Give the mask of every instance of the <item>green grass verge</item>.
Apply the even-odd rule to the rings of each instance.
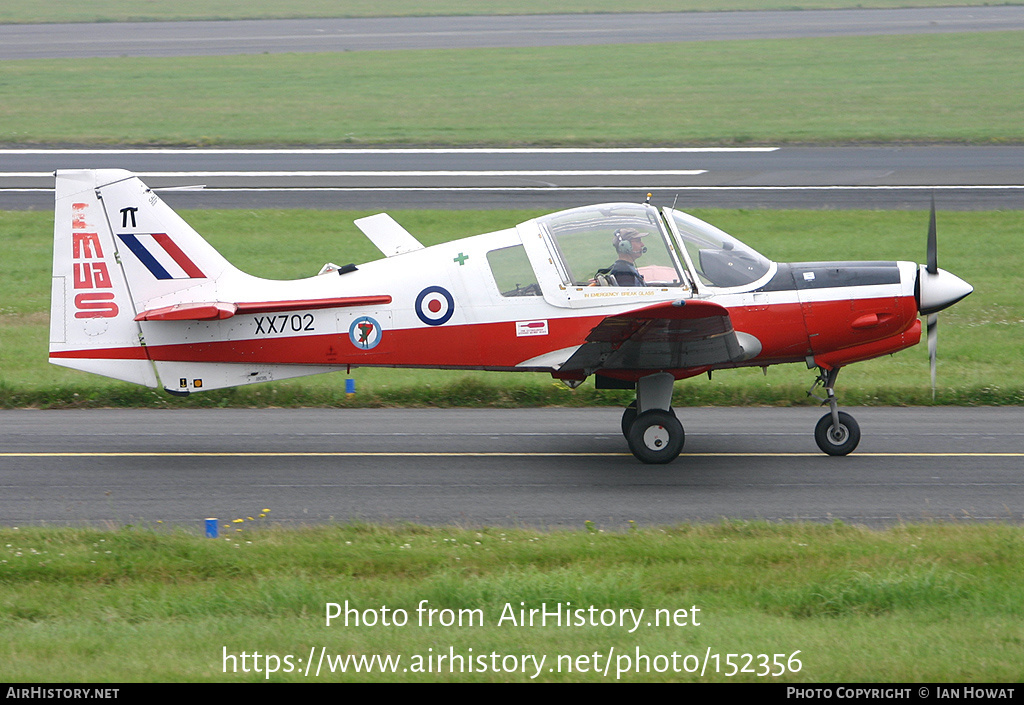
[[[0,23],[144,21],[344,17],[538,14],[755,10],[828,9],[858,7],[882,7],[961,6],[998,4],[981,0],[863,0],[854,3],[837,0],[646,0],[626,6],[618,0],[586,0],[582,2],[552,2],[548,0],[390,0],[386,3],[364,0],[251,0],[243,4],[232,0],[182,0],[172,3],[140,3],[136,0],[98,0],[89,3],[43,2],[36,0],[6,0],[0,7]]]
[[[1024,93],[1024,32],[991,33],[545,48],[296,54],[213,57],[4,61],[0,83],[0,143],[165,144],[514,144],[629,144],[860,141],[921,141],[988,142],[1024,141],[1021,97]]]
[[[1024,676],[1022,559],[1024,534],[1019,526],[958,524],[903,525],[879,532],[842,524],[777,526],[743,522],[664,528],[611,527],[608,534],[592,522],[575,530],[549,532],[526,529],[351,525],[293,529],[259,526],[266,518],[225,523],[224,538],[214,540],[157,525],[109,530],[49,528],[0,529],[0,657],[7,682],[260,682],[266,673],[253,671],[252,653],[292,657],[293,673],[273,673],[271,681],[529,681],[531,673],[450,673],[447,661],[437,670],[437,654],[499,655],[498,670],[508,655],[546,657],[539,681],[616,681],[616,669],[635,664],[638,649],[650,665],[621,675],[622,681],[829,682],[1020,682]],[[323,647],[329,656],[400,657],[398,674],[326,672],[307,678],[297,671]],[[502,614],[567,604],[585,610],[584,625],[513,626]],[[345,626],[343,617],[326,626],[327,603],[346,603],[362,615],[401,621],[401,609],[409,618],[405,626]],[[730,661],[755,671],[731,675],[727,654],[763,654],[799,670],[777,677],[756,675],[779,667],[735,656]],[[639,628],[589,625],[591,606],[598,617],[644,609]],[[401,672],[418,657],[435,656],[433,673]],[[433,626],[420,626],[417,609],[423,602],[436,611]],[[704,676],[689,672],[709,651],[714,655]],[[437,624],[460,614],[474,626]],[[224,672],[225,653],[234,655],[238,672]],[[608,653],[613,655],[607,677],[599,672]],[[241,672],[241,652],[249,654],[248,673]],[[687,624],[665,626],[666,614]],[[678,672],[666,671],[675,652]]]
[[[461,406],[620,405],[628,402],[629,392],[597,392],[590,382],[573,392],[541,374],[358,369],[351,372],[359,388],[355,398],[346,397],[342,373],[198,394],[186,399],[48,364],[47,353],[52,216],[48,213],[0,212],[0,241],[6,256],[0,259],[0,409],[31,406],[49,408],[120,406],[178,407],[211,406]],[[1024,223],[1023,211],[1001,212],[946,212],[938,214],[941,266],[965,278],[977,288],[972,296],[940,315],[938,404],[1024,404],[1024,304],[1019,295],[1019,274],[1024,268],[1024,253],[1018,244]],[[702,210],[693,212],[733,234],[776,261],[887,259],[924,260],[927,213]],[[184,217],[232,262],[255,275],[277,278],[309,277],[325,262],[365,262],[380,255],[351,222],[367,212],[321,211],[231,211],[185,211]],[[677,384],[675,405],[804,404],[812,376],[802,365],[772,367],[764,377],[759,369],[725,371]],[[850,366],[839,379],[843,404],[932,404],[926,346],[921,345],[896,355]],[[394,211],[395,218],[427,245],[503,228],[539,214],[526,211]]]

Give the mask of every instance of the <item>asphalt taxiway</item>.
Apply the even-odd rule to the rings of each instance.
[[[221,149],[0,149],[0,209],[52,209],[53,171],[72,168],[121,168],[134,172],[176,209],[238,208],[387,209],[404,208],[457,209],[516,208],[554,210],[599,202],[640,201],[653,192],[655,203],[686,208],[842,208],[926,210],[933,194],[940,210],[1024,209],[1024,146],[903,145],[899,146],[800,146],[729,148],[565,148]]]
[[[853,408],[864,437],[856,453],[842,458],[825,457],[814,445],[812,427],[822,411],[805,408],[682,408],[677,411],[688,433],[684,454],[667,466],[644,466],[631,457],[619,432],[619,409],[425,410],[117,410],[0,412],[0,521],[6,525],[75,524],[198,525],[205,517],[244,518],[271,508],[271,520],[288,526],[353,520],[542,527],[579,526],[588,520],[611,529],[626,527],[631,520],[646,526],[727,518],[778,521],[844,521],[879,527],[907,521],[1024,521],[1024,408]]]
[[[549,15],[398,17],[321,19],[107,23],[81,24],[0,25],[0,60],[12,59],[144,56],[158,57],[303,52],[537,47],[675,42],[968,32],[1024,30],[1024,7],[1008,5],[984,7],[953,7],[827,10],[587,14]]]

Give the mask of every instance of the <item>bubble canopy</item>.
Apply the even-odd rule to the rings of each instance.
[[[634,267],[643,278],[643,286],[692,288],[694,282],[698,287],[735,288],[749,285],[764,277],[772,267],[770,261],[732,236],[693,216],[670,208],[659,209],[647,204],[616,203],[577,208],[538,218],[537,223],[553,248],[564,283],[571,286],[623,285],[615,279],[624,280],[623,273],[628,266]]]
[[[761,254],[725,232],[689,214],[666,207],[663,212],[667,221],[683,246],[687,258],[698,278],[698,282],[707,286],[724,288],[741,287],[753,284],[770,272],[772,263]]]

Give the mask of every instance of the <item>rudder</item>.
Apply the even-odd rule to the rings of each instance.
[[[144,349],[139,324],[134,321],[135,313],[98,191],[100,171],[60,171],[56,173],[55,196],[53,271],[52,277],[49,354],[51,363],[153,387],[157,386],[156,375]],[[105,172],[108,177],[127,174],[125,172]]]
[[[63,170],[56,173],[53,271],[50,334],[50,362],[152,387],[161,386],[146,351],[142,329],[136,319],[140,312],[160,307],[165,302],[175,303],[213,299],[219,279],[226,274],[242,275],[138,178],[123,170]]]

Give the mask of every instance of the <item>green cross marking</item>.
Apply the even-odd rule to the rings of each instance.
[[[462,267],[467,259],[468,260],[469,256],[464,254],[465,253],[460,252],[458,256],[452,260],[457,263]]]

